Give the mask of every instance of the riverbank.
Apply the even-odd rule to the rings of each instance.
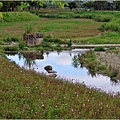
[[[0,105],[1,107],[0,118],[3,119],[7,118],[12,119],[58,119],[56,118],[63,119],[81,119],[88,119],[86,118],[93,119],[114,119],[120,119],[119,115],[120,103],[119,99],[119,95],[115,96],[107,94],[98,89],[94,88],[88,88],[83,84],[74,84],[64,80],[60,79],[49,78],[41,73],[37,73],[31,70],[25,70],[19,67],[13,63],[2,57],[0,57],[0,73],[1,71],[0,78],[0,86],[1,92],[0,101],[1,99]]]
[[[70,47],[75,48],[90,48],[103,47],[107,48],[112,47],[120,47],[120,44],[91,44],[87,45],[89,44],[85,45],[80,45],[74,44]]]
[[[96,73],[108,75],[111,79],[113,82],[118,83],[119,83],[120,79],[119,81],[120,77],[120,67],[119,62],[120,56],[119,51],[120,53],[120,49],[119,47],[117,48],[113,46],[110,47],[110,45],[108,49],[106,49],[102,46],[99,46],[97,47],[93,50],[91,50],[79,57],[80,61],[81,64],[89,69],[92,73],[96,74]]]

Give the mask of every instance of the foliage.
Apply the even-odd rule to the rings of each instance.
[[[4,5],[2,4],[4,3],[0,2],[0,8]]]
[[[46,35],[43,40],[43,42],[51,42],[61,44],[65,42],[61,41],[58,37],[53,37],[50,35]]]
[[[72,42],[71,38],[67,43],[68,47],[71,47],[72,43]]]
[[[68,6],[72,11],[72,9],[77,7],[77,6],[76,2],[72,1],[74,2],[70,2],[69,1]]]
[[[27,34],[32,32],[33,30],[31,25],[29,24],[28,26],[28,23],[25,27],[25,33],[27,33]]]
[[[21,5],[17,6],[18,10],[24,10],[26,8],[30,6],[28,2],[21,2]]]
[[[93,17],[93,19],[99,22],[108,22],[112,21],[113,17],[108,15],[97,15],[99,16],[95,15],[97,16]]]
[[[21,50],[25,50],[24,49],[26,45],[24,41],[20,41],[19,43],[19,47]]]
[[[0,19],[3,19],[3,16],[1,11],[0,14]]]
[[[8,60],[1,57],[0,58],[0,68],[1,72],[0,77],[1,82],[0,83],[0,88],[1,92],[0,99],[1,100],[0,104],[1,108],[0,117],[2,119],[52,119],[120,119],[119,112],[120,106],[119,94],[115,96],[113,94],[115,93],[107,94],[101,91],[101,89],[92,88],[87,88],[84,84],[84,83],[79,84],[77,83],[74,84],[69,82],[65,79],[56,79],[48,77],[42,73],[37,73],[31,70],[27,70],[20,68],[12,62],[8,61]]]
[[[94,51],[105,51],[105,48],[103,46],[99,46],[99,47],[94,48]]]
[[[5,49],[3,50],[8,51],[18,51],[19,50],[18,46],[7,46],[3,48]]]
[[[18,42],[20,40],[18,38],[12,37],[11,38],[7,37],[9,38],[4,38],[3,41],[6,42],[10,43],[13,42]]]

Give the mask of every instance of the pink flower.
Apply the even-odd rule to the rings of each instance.
[[[83,108],[84,107],[87,105],[83,104]]]

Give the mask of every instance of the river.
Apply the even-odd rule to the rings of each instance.
[[[13,61],[21,67],[25,67],[27,69],[33,69],[38,72],[45,72],[43,73],[48,74],[44,69],[44,67],[47,65],[51,65],[53,68],[53,70],[57,71],[57,77],[65,78],[71,82],[76,82],[83,83],[89,87],[94,87],[103,91],[107,92],[117,93],[115,92],[120,92],[120,82],[116,82],[112,80],[107,76],[102,75],[98,74],[93,74],[86,68],[82,66],[79,62],[77,58],[78,55],[80,55],[85,52],[89,50],[87,49],[72,49],[74,50],[61,51],[57,52],[57,51],[44,52],[42,56],[37,55],[37,57],[33,55],[29,56],[28,55],[26,56],[20,53],[12,54],[6,54],[7,58]]]

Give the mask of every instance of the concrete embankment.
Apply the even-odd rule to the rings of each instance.
[[[75,48],[93,48],[101,46],[106,47],[120,47],[120,44],[102,44],[90,45],[78,45],[74,44],[70,47]]]

